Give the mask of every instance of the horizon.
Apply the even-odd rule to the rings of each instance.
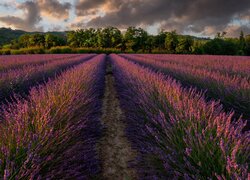
[[[207,38],[208,37],[213,38],[217,32],[227,32],[227,36],[232,37],[238,37],[241,30],[246,34],[250,34],[250,1],[244,0],[240,3],[236,2],[232,0],[228,1],[222,0],[220,2],[205,0],[201,2],[197,0],[191,3],[185,0],[179,2],[171,1],[165,2],[162,0],[158,0],[153,3],[148,0],[143,2],[139,0],[129,0],[118,2],[111,0],[76,0],[72,2],[69,0],[36,0],[31,1],[25,0],[3,0],[0,4],[0,27],[22,30],[29,32],[69,31],[78,29],[95,28],[101,28],[109,26],[113,26],[123,30],[130,26],[140,27],[144,29],[150,34],[156,35],[160,30],[169,31],[175,30],[180,34],[188,35]]]

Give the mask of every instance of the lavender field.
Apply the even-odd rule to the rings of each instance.
[[[56,54],[54,55],[20,55],[0,56],[0,178],[5,180],[12,179],[151,179],[250,179],[250,58],[246,56],[178,55],[162,54],[113,54],[109,55],[85,54]]]

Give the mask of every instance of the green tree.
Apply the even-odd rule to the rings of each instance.
[[[51,34],[46,34],[45,37],[45,48],[50,49],[52,47],[57,46],[57,37]]]
[[[150,35],[150,37],[149,35],[145,43],[146,49],[149,53],[153,53],[152,52],[154,46],[153,42],[154,44],[154,36]]]
[[[243,31],[240,32],[239,43],[239,49],[237,54],[242,55],[246,54],[245,53],[246,48],[246,44],[244,35]]]
[[[18,39],[15,39],[11,41],[11,49],[19,49],[20,47],[20,43],[19,45]]]
[[[126,40],[125,42],[124,37],[122,37],[121,43],[117,45],[117,49],[118,48],[122,51],[120,52],[125,52],[126,48],[127,48],[126,45]]]
[[[194,42],[192,38],[189,36],[183,36],[179,38],[178,44],[176,48],[176,52],[180,54],[190,54],[192,51],[192,46]]]
[[[64,37],[58,35],[50,34],[52,33],[47,33],[45,36],[45,48],[50,49],[51,47],[60,46],[66,45],[66,41]]]
[[[77,32],[77,36],[79,40],[80,38],[79,46],[82,47],[97,47],[97,30],[94,29],[94,28],[90,28],[88,29],[80,30]]]
[[[245,50],[245,55],[250,55],[250,35],[247,35],[245,38],[246,47]]]
[[[165,48],[166,32],[162,31],[161,31],[159,34],[154,37],[153,45],[155,49],[156,47],[158,50],[159,51],[166,49]]]
[[[67,44],[71,47],[80,47],[80,42],[79,33],[76,31],[71,31],[67,33]]]
[[[178,37],[176,31],[171,31],[173,32],[168,32],[166,36],[165,43],[165,47],[168,53],[176,53],[176,48],[178,44]]]
[[[224,32],[218,32],[216,36],[214,37],[217,38],[224,39],[227,33],[228,32],[222,31]]]
[[[146,31],[141,28],[129,27],[126,32],[124,38],[126,43],[126,47],[133,50],[135,52],[139,51],[141,49],[144,53],[146,48],[146,43],[145,43],[148,37],[148,35]]]
[[[44,34],[37,33],[35,34],[30,35],[29,42],[29,46],[34,46],[45,47],[45,38]]]
[[[204,50],[204,44],[206,44],[206,40],[194,40],[194,42],[192,46],[192,54],[204,54],[205,53]]]
[[[112,27],[108,27],[103,29],[98,33],[98,41],[99,47],[106,48],[116,48],[122,41],[122,36],[121,32],[118,28]]]
[[[215,39],[208,41],[204,46],[204,51],[206,54],[217,55],[236,55],[237,53],[238,48],[237,45],[233,39],[227,38],[229,39],[216,38]]]
[[[23,34],[25,35],[21,35],[18,39],[18,42],[20,47],[25,48],[29,46],[29,42],[30,36],[29,34]]]

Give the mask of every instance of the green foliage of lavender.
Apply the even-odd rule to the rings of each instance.
[[[96,156],[95,145],[96,141],[100,136],[102,126],[99,119],[101,103],[99,97],[103,94],[104,78],[104,55],[100,55],[95,57],[91,60],[69,70],[63,73],[57,79],[49,81],[47,84],[35,87],[31,90],[28,99],[17,99],[16,103],[6,105],[0,117],[0,179],[18,179],[75,178],[87,179],[96,177],[100,171],[99,161]]]
[[[133,61],[152,68],[165,74],[169,75],[178,80],[184,85],[189,86],[193,86],[203,91],[207,91],[206,95],[210,98],[216,99],[221,101],[227,111],[231,111],[232,109],[236,112],[238,117],[242,114],[245,119],[250,119],[250,61],[248,57],[237,57],[205,56],[188,56],[166,55],[152,56],[154,55],[144,55],[140,56],[134,55],[123,55],[123,57],[126,57]]]
[[[14,66],[15,60],[12,56],[5,57],[7,61],[1,61],[6,63],[1,63],[0,67],[4,69],[0,74],[0,101],[4,101],[5,99],[10,100],[11,96],[15,93],[24,93],[24,94],[28,92],[32,86],[36,85],[39,83],[46,82],[50,78],[54,77],[58,73],[68,68],[79,64],[89,59],[95,55],[91,54],[86,55],[74,55],[69,56],[69,55],[64,56],[69,58],[60,58],[59,54],[58,57],[52,60],[42,61],[44,60],[38,61],[35,63],[28,64],[32,58],[39,58],[39,55],[31,56],[32,57],[25,56],[21,56],[17,58],[19,63]],[[10,61],[7,60],[10,59]]]
[[[115,69],[116,84],[122,103],[122,107],[125,111],[127,127],[127,134],[134,147],[138,152],[137,160],[131,165],[137,168],[141,179],[164,179],[168,178],[191,179],[247,179],[249,176],[250,134],[249,130],[242,134],[242,130],[246,124],[240,119],[233,122],[233,113],[224,113],[220,104],[214,101],[206,102],[203,94],[193,89],[185,89],[176,81],[171,78],[159,73],[157,73],[128,61],[123,58],[116,55],[110,55]]]
[[[40,65],[51,62],[56,60],[60,60],[67,59],[75,57],[80,57],[80,55],[76,54],[62,54],[64,55],[58,54],[52,54],[54,55],[49,54],[46,54],[42,55],[21,55],[15,56],[17,55],[7,56],[0,56],[0,72],[4,72],[15,69],[18,69],[28,65]]]

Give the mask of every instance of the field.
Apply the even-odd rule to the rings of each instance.
[[[83,54],[47,54],[42,55],[20,55],[0,56],[0,179],[171,179],[250,179],[250,58],[246,56],[173,55],[160,54],[113,54],[109,55]]]

